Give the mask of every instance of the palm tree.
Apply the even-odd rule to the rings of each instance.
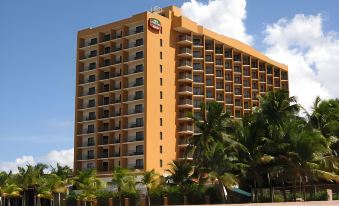
[[[192,152],[193,154],[193,163],[195,166],[195,171],[200,173],[202,168],[207,168],[209,163],[206,162],[206,156],[209,152],[211,150],[211,146],[216,142],[222,141],[226,138],[228,140],[229,136],[225,134],[230,123],[230,118],[229,114],[224,112],[222,105],[216,102],[212,102],[208,104],[201,106],[201,110],[207,114],[203,115],[202,119],[196,117],[192,115],[190,115],[194,122],[194,127],[200,132],[190,138],[189,145],[186,151],[187,153]]]
[[[56,176],[60,178],[58,180],[55,184],[54,188],[54,192],[58,194],[58,206],[62,205],[61,204],[61,196],[62,192],[63,194],[67,193],[68,189],[68,188],[70,185],[70,180],[69,178],[72,174],[72,169],[68,166],[63,166],[58,163],[57,162],[56,168],[52,167],[51,170],[51,174],[53,174],[58,175]]]
[[[112,178],[112,184],[116,186],[118,191],[119,199],[119,205],[121,206],[122,196],[123,191],[135,191],[135,177],[130,175],[128,170],[124,168],[119,167],[115,167]]]
[[[37,189],[39,181],[39,180],[44,174],[44,170],[48,168],[48,166],[40,163],[34,166],[32,165],[28,165],[25,167],[18,167],[18,172],[19,170],[18,176],[16,177],[18,184],[23,190],[23,197],[24,195],[23,201],[23,205],[25,206],[26,204],[27,196],[29,199],[29,195],[32,194],[33,196],[33,205],[36,206],[37,200],[36,202],[37,196],[36,198],[37,193]]]
[[[258,189],[262,192],[261,188],[264,181],[262,176],[266,168],[266,164],[270,163],[273,159],[273,157],[266,153],[265,148],[266,142],[264,122],[259,116],[255,113],[247,117],[244,117],[241,122],[239,121],[234,123],[234,135],[236,140],[241,144],[243,149],[239,155],[240,161],[247,166],[245,174],[245,177],[249,179],[252,184],[252,188],[254,188],[254,197],[253,201],[259,202],[258,195]]]
[[[11,174],[12,173],[7,174],[7,173],[3,171],[1,172],[0,173],[0,206],[2,206],[2,199],[3,193],[3,189],[7,180]]]
[[[79,171],[77,175],[71,179],[77,190],[82,190],[82,192],[79,196],[81,200],[85,201],[85,205],[89,201],[92,205],[92,201],[96,198],[96,192],[101,189],[104,188],[104,184],[100,179],[96,177],[96,170],[92,169],[89,170]]]
[[[192,162],[189,161],[185,159],[181,159],[179,160],[175,160],[169,164],[170,168],[166,170],[170,175],[166,177],[169,182],[173,184],[178,185],[179,188],[184,197],[184,204],[187,204],[186,199],[187,199],[186,195],[189,193],[191,185],[193,182],[193,176],[194,170]]]
[[[160,180],[159,176],[155,171],[153,168],[151,171],[145,171],[142,178],[140,183],[146,186],[147,192],[147,197],[148,205],[150,206],[151,202],[150,201],[150,193],[151,189],[158,185]]]
[[[11,206],[11,199],[13,198],[17,198],[21,197],[21,195],[22,189],[17,185],[13,183],[9,184],[10,183],[6,183],[3,187],[2,191],[3,191],[4,202],[7,202],[7,206]]]

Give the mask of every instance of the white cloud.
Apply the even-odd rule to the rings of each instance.
[[[267,26],[264,33],[265,37],[264,42],[267,46],[266,54],[276,60],[284,63],[289,66],[290,88],[290,94],[298,97],[301,104],[309,110],[312,103],[317,95],[323,98],[332,98],[339,97],[339,83],[338,79],[339,75],[336,70],[339,59],[339,40],[336,36],[336,32],[325,32],[322,27],[323,17],[319,14],[306,16],[303,14],[296,14],[292,20],[284,18],[273,24]]]
[[[246,0],[210,0],[207,5],[195,0],[191,0],[190,2],[186,2],[181,6],[182,14],[186,16],[201,25],[216,32],[236,39],[249,44],[253,44],[253,37],[246,33],[245,23],[244,22],[246,18]]]
[[[0,162],[0,171],[4,171],[8,172],[11,171],[15,173],[18,172],[17,167],[19,166],[34,165],[38,163],[43,163],[54,166],[58,163],[62,165],[67,165],[71,167],[72,169],[73,165],[73,149],[66,149],[68,150],[63,150],[59,151],[55,150],[51,151],[47,154],[42,156],[35,157],[31,156],[23,156],[18,158],[13,161]]]

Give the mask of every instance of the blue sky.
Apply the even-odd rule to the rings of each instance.
[[[36,0],[25,1],[9,0],[0,0],[0,46],[1,73],[0,88],[1,93],[0,110],[0,161],[10,161],[18,157],[25,155],[41,156],[54,149],[59,150],[73,148],[74,95],[75,91],[75,60],[76,34],[78,30],[92,26],[96,26],[118,20],[149,9],[153,5],[161,6],[176,5],[180,7],[185,1],[153,0],[142,1],[138,0],[102,0],[98,1],[80,0],[60,0],[56,1]],[[254,47],[262,51],[266,50],[267,45],[262,44],[264,36],[263,32],[268,24],[273,24],[283,17],[290,19],[299,13],[307,15],[314,15],[321,13],[324,32],[339,31],[339,4],[337,0],[320,1],[302,0],[298,1],[292,0],[277,1],[267,0],[248,0],[246,8],[247,17],[244,21],[246,28],[246,33],[254,37]],[[200,1],[205,4],[209,1]]]

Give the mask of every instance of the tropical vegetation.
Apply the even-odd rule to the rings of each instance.
[[[323,100],[317,98],[314,102],[312,109],[308,112],[298,103],[296,97],[290,97],[287,91],[278,90],[259,97],[260,105],[241,119],[232,117],[230,112],[217,102],[211,102],[201,106],[202,115],[188,114],[193,121],[196,133],[189,138],[186,153],[187,158],[173,161],[169,164],[166,177],[162,177],[153,170],[138,174],[142,176],[139,180],[126,169],[119,167],[114,168],[111,181],[107,186],[98,178],[95,170],[78,171],[76,175],[72,177],[72,170],[66,166],[49,167],[43,164],[31,165],[18,168],[18,173],[7,172],[0,172],[0,192],[3,206],[20,205],[26,206],[55,205],[61,205],[61,200],[65,198],[83,201],[84,205],[92,205],[97,199],[110,197],[116,200],[115,204],[123,205],[123,197],[137,198],[143,187],[148,206],[154,204],[162,204],[162,197],[169,197],[171,204],[203,203],[205,196],[210,196],[211,203],[224,203],[229,202],[230,194],[238,188],[252,193],[252,202],[279,201],[296,201],[298,197],[307,200],[315,200],[327,198],[325,193],[308,193],[306,187],[311,186],[315,187],[320,184],[339,184],[339,99]],[[275,194],[275,188],[280,188],[281,193]],[[115,190],[107,190],[112,186]]]

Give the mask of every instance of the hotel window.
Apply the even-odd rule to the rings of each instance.
[[[164,133],[160,132],[160,140],[163,140],[163,134]]]
[[[143,25],[139,26],[138,25],[135,29],[135,32],[138,33],[143,32]]]
[[[160,59],[164,58],[161,56],[163,56],[161,51],[160,54]]]
[[[160,167],[163,167],[163,162],[160,158]]]
[[[160,118],[160,126],[163,126],[163,120],[164,119]]]
[[[160,152],[162,155],[163,152],[163,148],[160,144]]]
[[[161,38],[160,40],[160,47],[164,46],[163,45],[163,42]]]
[[[160,105],[160,112],[163,112],[163,105]]]
[[[160,99],[163,99],[163,93],[164,92],[160,91]]]
[[[161,64],[160,66],[160,73],[164,72],[163,71],[163,68]]]
[[[163,81],[162,80],[164,79],[160,78],[160,85],[162,86],[163,85]]]

